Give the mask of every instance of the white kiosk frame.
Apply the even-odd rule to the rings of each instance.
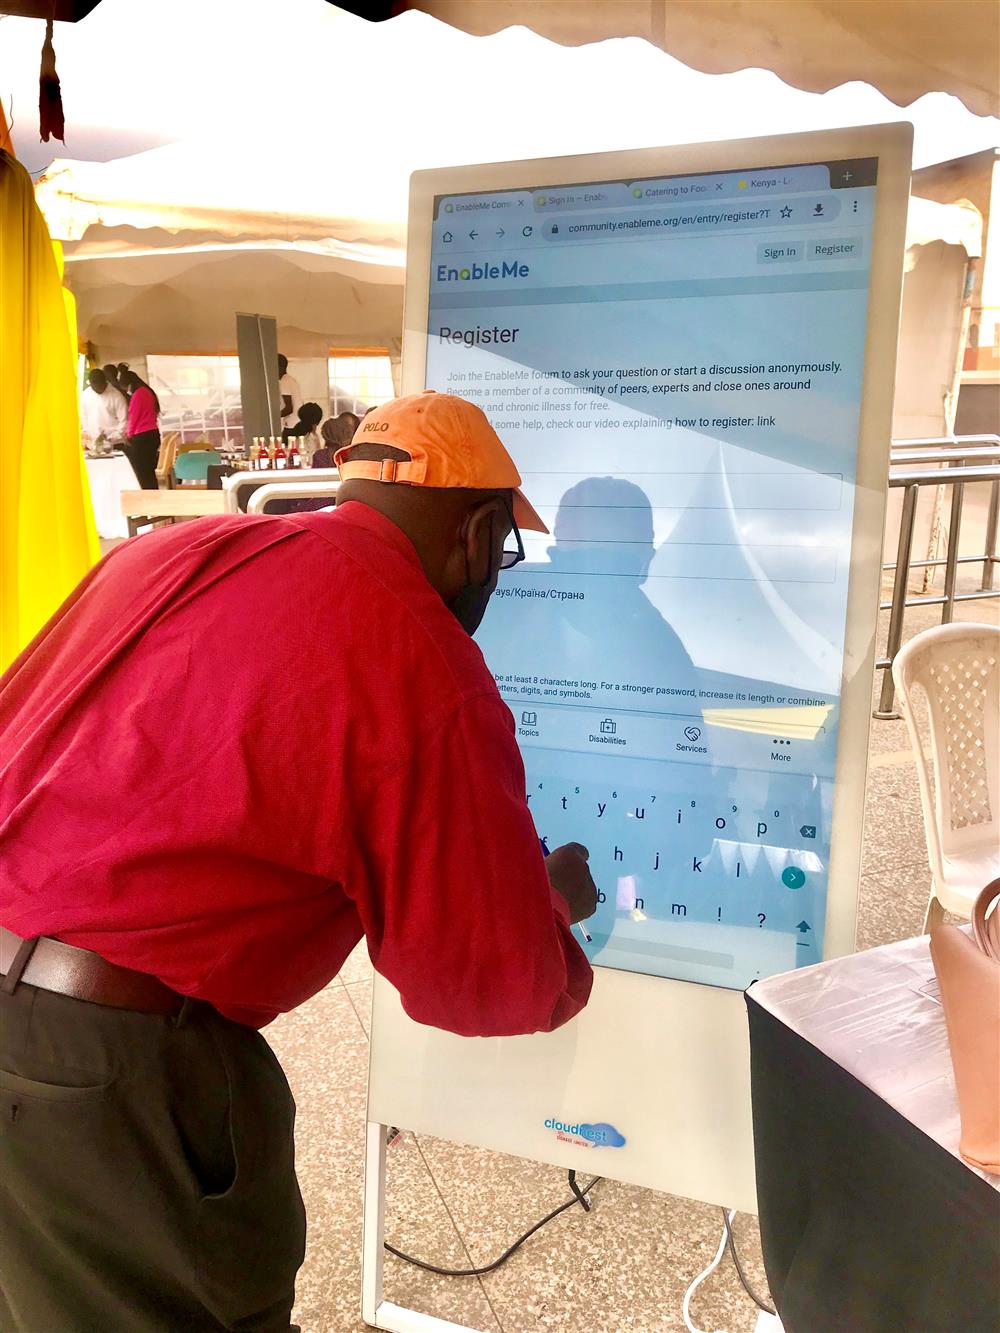
[[[755,1212],[748,1041],[743,994],[737,991],[598,967],[590,1005],[576,1020],[553,1033],[502,1039],[466,1039],[419,1025],[405,1016],[394,988],[376,976],[371,1030],[363,1248],[363,1317],[370,1326],[396,1333],[442,1333],[460,1326],[384,1301],[382,1286],[387,1125],[393,1125],[586,1172],[594,1167],[593,1151],[557,1140],[544,1129],[544,1120],[568,1108],[594,1107],[594,1115],[630,1127],[627,1148],[601,1152],[599,1174],[712,1203]],[[424,389],[434,196],[866,158],[879,158],[859,441],[826,919],[824,958],[850,953],[854,945],[881,556],[912,134],[907,123],[750,140],[471,166],[416,173],[411,182],[401,391]]]

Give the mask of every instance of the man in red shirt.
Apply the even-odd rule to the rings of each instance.
[[[293,1167],[293,1102],[280,1068],[257,1029],[326,986],[361,938],[415,1020],[469,1036],[549,1031],[573,1017],[588,1001],[592,972],[568,927],[593,912],[597,899],[582,847],[561,848],[544,861],[528,808],[512,719],[472,638],[502,568],[523,556],[517,525],[546,530],[519,490],[519,474],[481,410],[461,399],[427,392],[371,412],[337,458],[343,481],[335,513],[201,519],[126,542],[96,567],[0,681],[0,842],[4,851],[0,941],[1,1326],[21,1333],[287,1331],[305,1224]]]

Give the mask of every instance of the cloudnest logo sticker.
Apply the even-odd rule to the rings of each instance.
[[[544,1123],[546,1128],[554,1131],[558,1140],[594,1148],[608,1147],[619,1148],[625,1145],[626,1139],[612,1124],[601,1122],[592,1124],[579,1122],[568,1123],[554,1118],[548,1118]]]

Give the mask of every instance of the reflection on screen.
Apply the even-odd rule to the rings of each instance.
[[[601,900],[588,949],[594,964],[731,987],[821,958],[877,163],[865,160],[643,181],[617,181],[438,198],[433,226],[426,383],[478,401],[502,436],[551,535],[525,534],[528,561],[504,574],[478,639],[516,720],[536,826],[550,848],[572,839],[588,845]]]

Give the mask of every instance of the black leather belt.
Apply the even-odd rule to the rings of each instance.
[[[97,954],[47,937],[25,940],[0,925],[0,991],[11,993],[21,982],[58,994],[108,1007],[174,1016],[180,1013],[185,1001],[184,997],[153,976],[107,962]]]

